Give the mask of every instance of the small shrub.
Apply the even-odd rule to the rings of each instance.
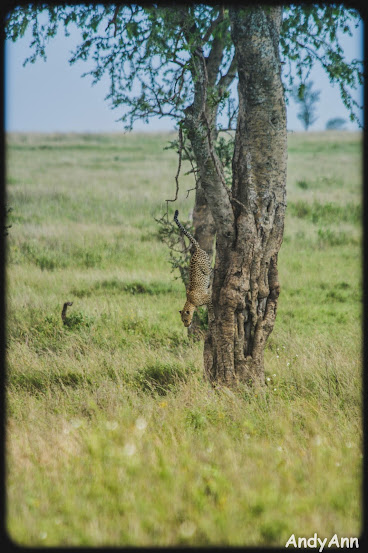
[[[298,180],[296,183],[299,188],[304,189],[304,190],[309,188],[308,182],[306,180],[302,179],[303,180]]]
[[[188,369],[185,368],[178,364],[163,363],[157,360],[156,363],[147,365],[138,371],[134,377],[135,381],[143,391],[147,391],[156,392],[160,395],[166,395],[168,391],[172,389],[178,381],[186,381],[188,377]]]
[[[84,287],[79,289],[74,287],[73,287],[70,292],[73,296],[80,298],[86,297],[90,297],[92,294],[92,290]]]
[[[345,290],[351,288],[350,284],[344,281],[343,282],[337,283],[336,286],[338,289]]]
[[[280,536],[287,527],[287,525],[285,521],[274,519],[276,520],[270,520],[261,524],[260,528],[260,532],[262,537],[265,541],[266,544],[279,544]]]
[[[330,300],[342,303],[343,303],[349,300],[348,299],[347,297],[342,295],[342,293],[334,290],[330,290],[326,295],[326,299],[332,301]]]
[[[67,314],[66,318],[64,322],[64,326],[69,329],[89,328],[93,325],[94,319],[91,317],[80,312],[70,312],[70,314]]]
[[[76,371],[69,370],[68,372],[53,375],[51,380],[53,384],[58,384],[64,386],[68,386],[72,388],[75,388],[81,385],[85,381],[83,374]]]
[[[57,266],[57,261],[51,257],[46,254],[42,255],[41,255],[35,260],[37,265],[42,269],[40,270],[47,270],[51,271],[55,269]]]
[[[47,315],[33,325],[32,329],[41,334],[49,336],[54,335],[55,329],[60,326],[58,318],[53,314]]]
[[[164,294],[172,291],[172,287],[170,283],[169,285],[159,282],[145,283],[134,281],[134,282],[123,284],[122,288],[124,291],[129,293],[133,295],[140,294],[156,295],[160,294]]]

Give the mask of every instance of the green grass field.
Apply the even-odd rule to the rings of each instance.
[[[12,541],[27,546],[179,545],[284,545],[290,536],[359,536],[362,530],[361,295],[362,282],[361,249],[362,137],[357,132],[289,134],[288,199],[284,241],[279,256],[281,292],[276,324],[265,351],[266,387],[256,394],[242,385],[237,391],[213,391],[202,378],[202,344],[189,341],[178,312],[185,299],[185,289],[170,271],[167,247],[159,240],[156,220],[165,210],[165,200],[175,195],[176,152],[163,149],[175,134],[67,135],[10,134],[7,138],[7,189],[10,208],[7,267],[7,473],[7,529]],[[170,209],[177,207],[186,219],[193,205],[192,180],[183,166],[179,199]],[[68,326],[63,326],[60,315],[64,301],[71,301]]]

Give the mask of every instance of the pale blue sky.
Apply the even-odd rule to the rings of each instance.
[[[112,110],[104,99],[109,90],[108,76],[94,86],[91,86],[91,77],[80,77],[88,69],[83,61],[70,66],[68,60],[74,47],[78,42],[79,33],[74,31],[70,37],[65,37],[63,31],[59,31],[57,37],[50,42],[46,51],[47,63],[40,59],[34,64],[22,65],[29,53],[29,46],[31,39],[29,31],[22,39],[15,43],[5,41],[5,131],[46,132],[124,132],[122,122],[116,122],[119,116],[118,111]],[[321,90],[320,100],[317,106],[317,120],[310,130],[324,130],[328,119],[342,116],[347,122],[346,127],[350,130],[358,129],[358,124],[349,122],[349,115],[340,98],[338,87],[332,87],[323,71],[316,67],[312,72],[310,78],[314,83],[314,89]],[[343,44],[348,59],[363,59],[363,24],[354,33],[353,37],[344,37]],[[147,126],[142,122],[135,123],[134,130],[145,131],[170,130],[174,129],[174,123],[167,119],[154,118]],[[297,116],[297,108],[291,100],[288,109],[288,130],[304,130]],[[363,102],[363,87],[354,94],[361,106]]]

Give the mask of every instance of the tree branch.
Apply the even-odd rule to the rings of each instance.
[[[168,199],[166,200],[167,206],[167,216],[168,214],[168,202],[174,202],[177,200],[179,188],[179,176],[181,168],[182,159],[183,143],[183,136],[182,129],[183,128],[179,127],[179,156],[178,167],[177,172],[175,178],[176,183],[176,187],[175,198],[173,199]]]
[[[206,59],[206,65],[208,80],[209,87],[213,87],[215,85],[218,74],[219,69],[222,61],[224,46],[224,39],[214,38],[212,46],[210,53]]]
[[[217,25],[224,20],[224,6],[222,5],[218,16],[215,20],[211,22],[210,26],[207,30],[202,40],[202,44],[206,44]]]
[[[109,22],[105,29],[105,33],[107,31],[110,26],[111,25],[113,24],[115,28],[114,31],[114,38],[116,37],[117,31],[117,23],[116,25],[117,16],[119,12],[120,6],[116,6],[115,9],[113,17]]]
[[[224,75],[219,79],[218,86],[221,95],[223,89],[224,89],[228,88],[236,76],[237,72],[237,63],[235,53],[231,62],[228,70],[226,74]]]
[[[204,192],[214,220],[218,236],[227,243],[232,241],[234,237],[234,213],[223,173],[223,168],[215,150],[210,126],[206,111],[213,121],[217,106],[210,107],[207,103],[208,79],[206,62],[202,52],[198,48],[194,54],[198,61],[193,61],[194,68],[196,74],[194,103],[185,110],[185,117],[184,124],[188,131],[188,136],[191,142],[198,168],[201,185]]]

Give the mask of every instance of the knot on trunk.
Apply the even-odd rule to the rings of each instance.
[[[276,285],[276,286],[271,289],[269,296],[272,300],[276,300],[279,296],[281,288],[279,284]]]

